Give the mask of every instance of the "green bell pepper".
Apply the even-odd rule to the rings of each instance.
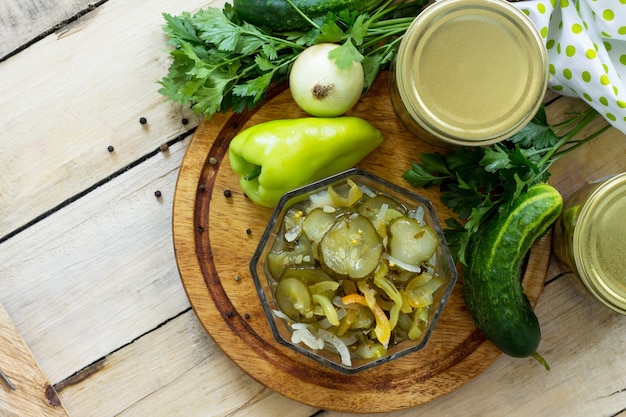
[[[255,203],[269,207],[274,207],[282,195],[286,192],[353,167],[368,154],[382,143],[382,133],[362,118],[345,116],[334,118],[308,118],[275,120],[258,124],[246,129],[233,138],[229,146],[229,157],[231,168],[240,176],[240,186],[247,196]]]

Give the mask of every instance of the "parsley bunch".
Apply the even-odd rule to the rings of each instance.
[[[379,71],[387,66],[393,58],[396,48],[407,28],[424,5],[426,0],[388,0],[369,14],[344,11],[337,14],[330,13],[321,21],[306,19],[311,26],[298,31],[275,33],[242,21],[227,2],[223,9],[213,8],[203,9],[192,15],[186,12],[179,16],[163,15],[166,22],[164,30],[169,39],[168,44],[173,47],[170,53],[173,59],[166,76],[161,79],[159,93],[169,99],[191,107],[195,113],[210,118],[213,114],[231,109],[238,113],[262,103],[269,88],[273,85],[287,80],[292,63],[305,48],[317,43],[330,42],[342,45],[332,52],[338,66],[348,68],[354,60],[363,64],[365,75],[365,91],[370,87]]]
[[[507,140],[487,147],[457,148],[448,153],[421,154],[422,164],[416,162],[403,174],[403,178],[414,187],[426,187],[438,185],[442,192],[440,199],[446,206],[453,210],[464,223],[463,226],[457,219],[451,218],[445,220],[447,228],[444,232],[452,253],[462,264],[466,264],[466,248],[473,235],[480,233],[481,227],[490,217],[507,208],[515,198],[526,191],[529,186],[541,182],[546,182],[550,176],[549,169],[554,162],[574,149],[598,136],[611,126],[606,124],[591,135],[579,140],[575,138],[587,125],[600,115],[591,108],[574,115],[558,125],[549,125],[543,105],[534,118],[520,131]]]

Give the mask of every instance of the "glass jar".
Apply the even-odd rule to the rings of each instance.
[[[517,132],[535,116],[544,96],[548,79],[548,58],[543,40],[531,20],[519,10],[504,0],[441,0],[426,7],[411,24],[400,44],[391,77],[390,94],[395,111],[408,129],[419,138],[436,145],[482,146],[501,141]]]
[[[554,238],[554,252],[558,260],[571,268],[594,298],[619,313],[626,314],[626,173],[617,175],[584,185],[565,202],[561,218],[556,224]]]

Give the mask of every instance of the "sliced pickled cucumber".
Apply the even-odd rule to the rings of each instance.
[[[275,299],[280,310],[291,319],[297,322],[313,318],[312,305],[312,297],[306,284],[300,279],[293,277],[288,277],[280,281],[277,286],[275,292]]]
[[[433,303],[434,299],[433,295],[444,283],[442,279],[428,274],[421,274],[408,283],[406,289],[406,293],[408,300],[408,302],[412,307],[417,308],[425,307]]]
[[[305,268],[287,268],[280,279],[283,280],[289,278],[296,278],[304,282],[307,286],[311,294],[318,293],[332,299],[340,284],[329,276],[326,272],[321,269]]]
[[[371,222],[365,217],[356,213],[341,215],[323,237],[318,246],[318,254],[321,265],[329,273],[339,278],[362,279],[373,273],[380,261],[384,248],[380,238]]]
[[[384,195],[377,195],[377,196],[370,198],[358,205],[358,213],[372,220],[377,217],[383,206],[386,205],[386,211],[389,211],[390,215],[396,217],[403,215],[405,211],[402,205],[392,198]]]
[[[388,235],[388,227],[392,220],[405,215],[405,210],[403,206],[390,197],[383,195],[378,195],[378,196],[368,199],[361,203],[358,208],[358,212],[368,218],[372,223],[376,229],[381,239],[386,239]]]
[[[322,208],[316,208],[307,214],[302,224],[303,231],[312,242],[320,242],[325,233],[327,232],[334,223],[336,219],[336,214],[324,211]]]
[[[389,239],[388,243],[389,255],[405,264],[417,266],[422,264],[430,259],[438,245],[438,239],[436,234],[431,227],[421,225],[417,220],[407,217],[401,217],[396,219],[390,224],[389,231]]]
[[[267,264],[268,272],[276,279],[282,276],[286,269],[297,267],[301,268],[306,267],[312,267],[316,264],[312,246],[309,240],[304,236],[294,243],[281,245],[279,250],[270,252],[267,257]]]

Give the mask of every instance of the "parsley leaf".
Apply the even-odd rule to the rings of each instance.
[[[347,68],[354,62],[361,62],[364,68],[365,78],[364,94],[368,91],[380,70],[384,69],[393,59],[397,46],[414,17],[425,6],[426,0],[400,0],[395,2],[385,2],[370,14],[351,11],[342,11],[336,14],[329,13],[322,18],[308,19],[310,26],[297,30],[279,33],[255,26],[240,19],[230,4],[226,3],[222,9],[211,7],[199,10],[194,15],[184,11],[179,17],[164,13],[165,25],[163,29],[168,39],[172,61],[167,73],[159,82],[161,86],[158,91],[169,100],[177,101],[184,105],[188,105],[197,113],[209,118],[215,113],[230,110],[237,112],[252,108],[262,103],[270,86],[287,81],[292,63],[302,51],[313,44],[327,42],[337,43],[342,45],[330,53],[339,68]]]
[[[435,153],[421,155],[421,163],[414,162],[408,170],[404,172],[403,178],[414,187],[426,187],[438,184],[442,193],[440,197],[442,203],[459,216],[445,220],[447,228],[444,232],[453,256],[463,264],[466,264],[467,247],[471,239],[479,235],[482,227],[490,218],[506,208],[531,185],[547,181],[549,177],[549,169],[552,163],[570,151],[594,138],[610,127],[608,123],[595,132],[582,140],[574,140],[575,136],[594,119],[600,116],[596,111],[590,108],[562,123],[570,129],[559,137],[556,130],[558,126],[548,125],[545,109],[542,105],[536,116],[518,133],[505,141],[486,147],[457,148],[445,154]]]

